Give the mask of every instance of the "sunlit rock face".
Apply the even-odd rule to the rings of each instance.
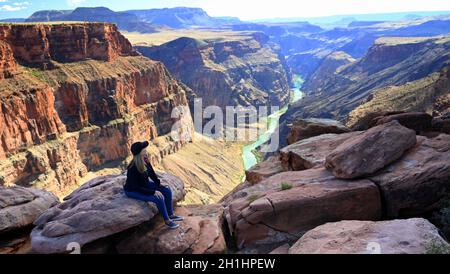
[[[0,31],[3,68],[3,78],[0,82],[0,185],[18,184],[48,189],[59,196],[65,194],[89,171],[114,162],[120,163],[128,157],[130,143],[143,140],[159,140],[152,143],[150,160],[154,163],[160,162],[163,156],[177,151],[184,143],[171,140],[169,134],[177,118],[172,118],[172,110],[179,106],[187,106],[185,91],[169,73],[163,64],[138,55],[113,24],[102,23],[68,24],[2,25]]]

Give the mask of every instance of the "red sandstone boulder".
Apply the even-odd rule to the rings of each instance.
[[[309,231],[296,243],[289,250],[289,254],[423,254],[432,252],[433,246],[438,246],[445,250],[450,250],[450,246],[439,234],[438,229],[425,219],[409,219],[405,220],[398,220],[378,222],[360,221],[345,221],[334,223],[329,223],[315,228]]]
[[[380,117],[386,117],[391,115],[402,114],[406,112],[400,111],[378,111],[376,112],[370,112],[366,114],[366,115],[362,117],[353,124],[351,124],[351,129],[356,131],[360,131],[367,130],[370,128],[375,126],[377,124],[374,121]]]
[[[326,166],[337,178],[348,179],[357,178],[372,174],[398,159],[403,155],[405,151],[412,147],[416,144],[416,136],[414,131],[402,126],[396,121],[391,122],[372,128],[363,133],[348,140],[340,145],[331,153],[326,158]]]
[[[34,223],[36,225],[31,234],[32,248],[33,252],[46,254],[51,253],[65,253],[69,244],[76,243],[81,247],[88,243],[123,231],[141,224],[153,218],[158,212],[155,204],[131,199],[124,194],[123,186],[127,177],[111,175],[97,178],[85,184],[66,198],[63,203],[44,212]],[[184,186],[180,179],[172,175],[166,174],[159,174],[164,185],[168,185],[172,189],[174,202],[179,201],[185,196]]]
[[[326,119],[322,119],[313,118],[309,119],[303,119],[295,120],[290,127],[290,133],[288,134],[287,141],[288,145],[289,145],[301,140],[324,134],[333,133],[339,134],[342,133],[349,132],[349,129],[339,122],[334,120]]]
[[[450,135],[443,134],[433,139],[428,139],[421,137],[415,147],[409,151],[399,160],[380,171],[377,175],[369,179],[379,185],[383,197],[387,217],[409,217],[418,216],[438,207],[439,202],[447,198],[450,191]]]
[[[424,131],[430,130],[431,128],[432,116],[426,113],[420,112],[409,112],[407,113],[403,113],[384,116],[376,117],[372,122],[375,126],[385,124],[395,120],[399,122],[403,126],[414,130],[418,133]]]
[[[250,170],[246,171],[246,179],[249,183],[254,184],[256,184],[260,182],[264,179],[272,176],[278,173],[284,172],[283,171],[282,164],[278,158],[277,156],[273,156],[271,157],[265,161],[251,168]]]
[[[226,250],[226,245],[222,228],[223,218],[223,209],[221,205],[211,205],[209,206],[191,206],[178,208],[176,211],[177,215],[183,216],[185,220],[179,223],[181,227],[173,231],[166,226],[161,218],[157,218],[130,231],[125,232],[126,235],[122,237],[116,247],[119,253],[124,254],[223,254]]]
[[[432,127],[432,116],[426,113],[422,112],[412,112],[393,111],[389,112],[372,112],[363,117],[352,126],[352,130],[366,130],[373,127],[390,122],[394,120],[398,121],[402,126],[415,130],[417,133],[425,131],[429,131]]]
[[[294,171],[298,171],[312,168],[324,165],[326,156],[327,156],[335,149],[344,142],[360,134],[360,132],[350,132],[352,133],[336,134],[325,134],[300,141],[290,145],[280,150],[280,157],[282,166],[285,171],[293,170]]]
[[[274,255],[277,255],[288,254],[289,252],[290,247],[289,244],[285,244],[275,249],[268,254]]]
[[[258,184],[241,190],[234,194],[235,199],[230,201],[225,211],[227,222],[239,248],[243,248],[261,245],[276,245],[295,240],[306,231],[324,223],[342,220],[378,220],[381,216],[381,208],[380,195],[375,184],[368,180],[344,181],[336,178],[329,172],[323,168],[303,171],[281,173],[264,180]]]

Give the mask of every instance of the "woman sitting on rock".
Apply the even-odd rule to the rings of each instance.
[[[125,192],[128,197],[139,200],[149,202],[154,202],[157,206],[160,213],[164,219],[167,226],[174,230],[180,226],[174,222],[176,221],[182,221],[184,218],[174,215],[172,202],[172,193],[169,187],[163,186],[160,181],[148,159],[148,156],[146,148],[149,146],[149,142],[136,142],[131,147],[131,151],[134,157],[132,161],[128,167],[126,183],[124,187]]]

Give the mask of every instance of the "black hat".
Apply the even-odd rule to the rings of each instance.
[[[146,142],[138,142],[134,143],[131,147],[131,151],[134,156],[139,155],[143,149],[147,148],[149,146],[149,142],[145,141]]]

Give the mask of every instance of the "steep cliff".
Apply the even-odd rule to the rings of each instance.
[[[130,56],[135,54],[129,41],[119,33],[115,25],[104,23],[96,23],[94,24],[21,24],[15,25],[8,24],[0,25],[0,39],[7,42],[13,50],[15,58],[22,64],[40,66],[46,65],[52,61],[63,62],[71,62],[82,61],[89,58],[96,60],[112,61],[116,59],[120,56]]]
[[[320,64],[312,74],[308,77],[308,81],[302,86],[302,90],[306,92],[313,91],[319,94],[320,88],[314,85],[319,82],[320,82],[320,78],[321,79],[334,76],[334,74],[338,73],[348,65],[356,61],[356,60],[344,52],[338,51],[340,52],[334,52],[326,56]]]
[[[187,105],[185,91],[170,75],[163,64],[138,55],[133,51],[129,42],[119,33],[114,25],[101,23],[88,24],[10,25],[0,27],[2,42],[10,46],[19,65],[16,74],[0,81],[0,185],[15,184],[45,188],[60,196],[70,191],[88,171],[95,171],[106,165],[119,166],[129,155],[129,145],[138,140],[153,140],[151,161],[156,164],[165,156],[176,151],[182,146],[182,142],[176,142],[168,135],[177,119],[170,117],[174,108]],[[3,55],[2,63],[8,63],[7,55]]]
[[[237,36],[233,39],[221,40],[202,40],[190,38],[180,38],[162,45],[154,47],[138,46],[138,51],[150,58],[162,61],[174,76],[193,90],[198,97],[202,98],[204,106],[214,105],[220,107],[241,105],[246,106],[252,105],[257,106],[265,105],[284,106],[289,102],[289,85],[287,73],[281,56],[267,42],[267,37],[261,34]]]

